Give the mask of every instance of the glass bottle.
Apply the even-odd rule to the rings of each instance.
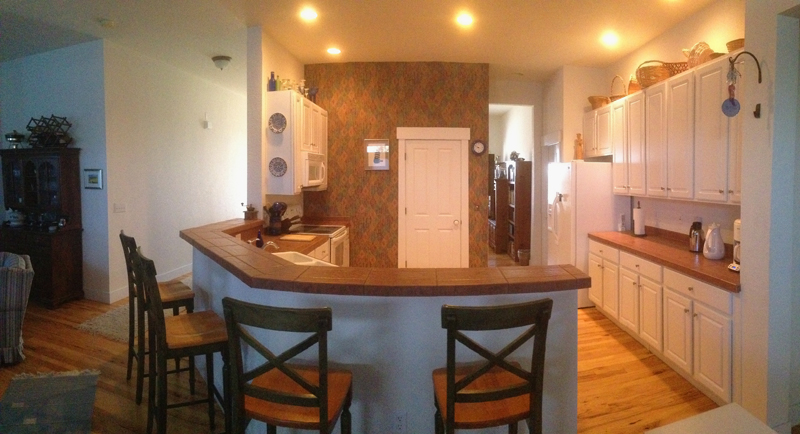
[[[277,89],[277,82],[275,78],[275,74],[273,70],[268,81],[268,91],[276,91]]]
[[[255,241],[256,247],[261,248],[263,247],[264,243],[262,236],[261,230],[259,230],[257,236],[256,243]]]

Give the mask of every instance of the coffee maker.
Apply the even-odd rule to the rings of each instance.
[[[733,249],[733,261],[728,267],[730,270],[738,272],[740,271],[741,230],[741,222],[739,218],[734,221],[733,234],[733,238],[734,242]]]

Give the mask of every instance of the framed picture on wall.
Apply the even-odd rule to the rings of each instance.
[[[389,150],[390,148],[388,139],[365,139],[364,141],[366,156],[366,170],[389,170]]]
[[[103,178],[102,169],[84,169],[84,189],[103,189]]]

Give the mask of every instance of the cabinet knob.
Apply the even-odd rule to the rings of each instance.
[[[692,315],[694,316],[692,317],[697,318],[698,315],[696,313]]]
[[[635,281],[633,282],[632,283],[633,286],[638,286],[636,282]]]
[[[660,187],[661,191],[665,191],[666,190],[665,187]]]
[[[728,190],[729,195],[730,194],[733,194],[735,192],[732,190]]]
[[[672,191],[672,189],[670,188],[665,189],[668,191]]]
[[[725,191],[721,189],[717,191],[719,191],[719,194],[724,194]]]
[[[639,268],[639,264],[635,264],[635,267],[638,268]]]
[[[685,307],[684,312],[688,314],[689,313],[689,309],[687,307],[686,309]]]
[[[688,287],[688,289],[689,291],[693,291],[693,287],[689,286],[691,287]]]

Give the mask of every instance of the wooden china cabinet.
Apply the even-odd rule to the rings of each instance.
[[[35,272],[30,298],[52,309],[67,301],[83,297],[81,199],[79,158],[80,148],[30,148],[0,150],[2,165],[4,202],[5,208],[25,213],[25,223],[18,226],[12,226],[6,221],[0,228],[0,251],[29,255]]]

